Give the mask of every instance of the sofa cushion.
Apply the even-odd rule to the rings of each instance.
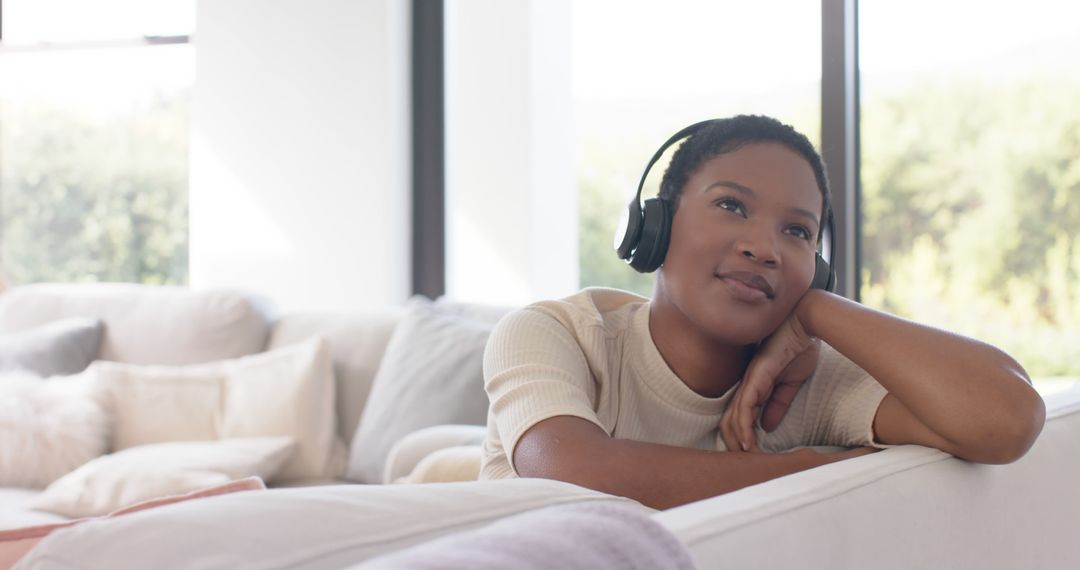
[[[109,419],[104,409],[92,395],[90,378],[85,374],[44,380],[21,372],[0,372],[0,486],[43,488],[55,480],[106,451],[109,426]]]
[[[95,518],[80,518],[66,521],[26,526],[7,530],[0,529],[0,568],[10,568],[49,534],[59,529],[95,520]],[[224,484],[179,495],[173,495],[145,501],[109,514],[105,517],[113,517],[185,501],[212,497],[230,493],[254,490],[264,490],[265,486],[262,480],[256,477],[249,477]]]
[[[337,569],[447,534],[476,527],[513,514],[552,505],[582,502],[610,502],[648,510],[635,502],[556,481],[540,479],[507,480],[423,485],[336,485],[233,494],[202,501],[183,503],[60,530],[49,535],[21,562],[29,568],[44,570],[56,568],[155,568],[166,562],[182,561],[186,568],[278,568]]]
[[[29,502],[29,507],[73,518],[99,516],[144,502],[226,484],[231,481],[248,477],[272,478],[285,462],[293,449],[294,440],[284,437],[231,439],[209,442],[174,442],[140,446],[97,458],[56,481]]]
[[[415,298],[393,332],[375,379],[351,447],[347,477],[352,480],[370,483],[382,483],[387,458],[393,446],[403,437],[422,428],[443,424],[466,424],[481,425],[486,422],[488,403],[483,387],[482,364],[484,347],[495,321],[464,313],[456,306]]]
[[[102,322],[97,319],[82,317],[71,317],[50,322],[19,332],[0,334],[0,371],[13,370],[25,370],[43,377],[74,374],[82,371],[96,358],[100,348],[103,331]]]
[[[263,350],[268,337],[270,316],[268,304],[252,296],[230,291],[193,291],[183,287],[155,286],[113,283],[88,284],[38,284],[15,287],[0,296],[0,334],[23,331],[54,320],[78,316],[99,318],[106,324],[99,355],[101,359],[132,363],[173,365],[199,363],[237,357]]]

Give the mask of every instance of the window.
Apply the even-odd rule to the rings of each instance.
[[[860,3],[860,47],[863,216],[861,298],[868,305],[978,338],[1005,349],[1025,366],[1043,392],[1064,388],[1080,377],[1080,110],[1080,10],[1071,2],[1042,0],[1022,4],[917,1],[901,3],[869,2]]]
[[[187,253],[188,119],[194,75],[194,48],[188,39],[194,27],[194,1],[113,0],[89,3],[76,0],[4,0],[1,6],[3,27],[0,48],[0,272],[9,282],[68,281],[122,281],[179,284],[187,283]]]
[[[645,1],[579,0],[573,3],[573,83],[580,217],[580,285],[617,287],[650,296],[653,276],[638,274],[613,254],[612,237],[648,159],[663,141],[682,127],[704,119],[746,113],[766,113],[792,125],[817,144],[820,128],[821,32],[820,3],[797,0],[764,3],[681,0],[659,4]],[[676,145],[654,166],[642,194],[642,200],[656,196],[665,166]]]

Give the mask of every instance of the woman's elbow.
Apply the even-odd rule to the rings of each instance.
[[[598,448],[609,440],[608,436],[594,424],[578,418],[561,416],[542,421],[528,430],[519,440],[513,452],[513,468],[520,477],[552,479],[595,489],[598,485],[597,470],[593,464],[593,459],[601,454]]]
[[[987,443],[976,461],[992,464],[1005,464],[1015,462],[1024,456],[1034,444],[1040,434],[1045,423],[1045,404],[1040,395],[1032,389],[1030,394],[1017,401],[1011,411],[1002,420],[992,437],[987,438]]]

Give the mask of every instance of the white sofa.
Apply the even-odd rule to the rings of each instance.
[[[308,313],[279,316],[271,302],[256,295],[235,291],[194,292],[184,288],[144,286],[129,284],[40,284],[13,288],[0,295],[0,334],[18,333],[52,321],[76,316],[100,318],[104,323],[99,359],[134,364],[182,366],[236,358],[290,345],[317,335],[325,338],[330,346],[334,367],[337,438],[334,451],[337,463],[342,466],[382,355],[403,309],[393,308],[356,315]],[[36,493],[32,490],[0,488],[0,529],[62,521],[63,517],[20,507]]]
[[[1080,388],[1048,398],[1046,428],[1030,452],[1018,462],[1004,466],[974,465],[924,447],[905,446],[807,471],[678,508],[649,514],[682,542],[699,568],[1080,568],[1080,408]],[[179,566],[334,568],[545,505],[589,501],[630,502],[554,481],[523,480],[508,482],[450,483],[408,486],[337,485],[267,491],[272,500],[249,493],[183,504],[56,531],[39,546],[32,567],[140,567],[140,560],[184,560]],[[100,357],[134,363],[183,364],[235,357],[290,344],[317,335],[327,337],[333,352],[338,435],[348,448],[390,336],[403,313],[402,307],[360,314],[312,314],[274,315],[268,305],[244,294],[122,285],[52,285],[17,288],[0,296],[0,333],[19,331],[58,318],[76,315],[101,317],[107,326]],[[441,437],[423,438],[391,458],[391,477],[407,473],[428,451],[475,437],[476,428],[448,428]],[[0,489],[0,529],[47,523],[63,519],[20,507],[33,490]],[[184,533],[207,532],[206,544],[219,545],[196,552],[175,542],[168,525],[211,512],[220,526],[185,527]],[[310,524],[326,532],[300,533],[303,505],[315,505]],[[267,558],[265,565],[252,562],[275,548],[304,556]],[[296,521],[279,521],[267,513],[291,508],[296,504]],[[133,547],[127,538],[148,527],[157,529]],[[244,521],[257,521],[258,533],[237,531]]]

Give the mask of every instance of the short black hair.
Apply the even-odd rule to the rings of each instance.
[[[690,177],[701,165],[714,157],[738,150],[748,144],[773,142],[781,144],[802,156],[812,168],[822,197],[822,228],[827,224],[827,216],[831,215],[831,196],[822,158],[807,137],[790,126],[770,117],[762,115],[740,115],[729,118],[718,119],[704,126],[682,142],[674,154],[663,176],[658,197],[668,202],[673,211],[677,207],[681,193]],[[819,230],[819,242],[824,232]]]

